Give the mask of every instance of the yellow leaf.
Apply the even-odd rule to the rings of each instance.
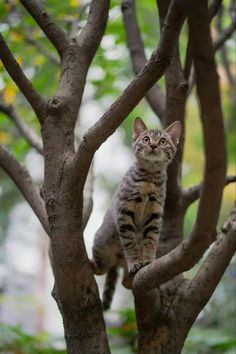
[[[23,58],[19,56],[16,58],[16,59],[19,65],[22,66],[23,62]]]
[[[70,5],[73,7],[78,7],[80,4],[80,0],[70,0]]]
[[[45,61],[45,57],[41,55],[39,55],[35,57],[33,61],[35,65],[39,65],[39,66],[43,64]]]
[[[12,140],[11,135],[5,132],[1,131],[0,132],[0,143],[3,144],[9,144]]]
[[[11,33],[11,37],[14,42],[21,42],[23,39],[23,35],[19,32],[15,32],[17,31]]]
[[[3,97],[6,104],[12,104],[14,101],[17,93],[17,89],[16,87],[12,85],[8,85],[4,90],[3,93]]]

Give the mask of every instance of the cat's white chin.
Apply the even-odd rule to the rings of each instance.
[[[162,157],[164,156],[158,156],[155,154],[148,154],[150,155],[145,155],[147,156],[143,157],[144,160],[152,162],[166,162],[166,160]]]

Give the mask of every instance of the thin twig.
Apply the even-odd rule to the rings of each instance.
[[[136,76],[139,72],[147,62],[147,59],[145,54],[143,42],[141,36],[140,30],[138,24],[135,11],[135,0],[125,0],[122,4],[122,10],[123,16],[127,37],[127,43],[129,50],[133,66],[133,70]],[[150,106],[160,119],[163,120],[163,117],[165,109],[165,97],[163,92],[158,84],[155,84],[146,94],[147,101],[149,102]]]
[[[43,3],[37,0],[20,0],[22,4],[38,24],[47,37],[51,42],[57,50],[60,56],[62,56],[69,44],[69,40],[65,32],[58,26],[55,23],[44,8]]]
[[[19,115],[15,109],[13,105],[7,105],[4,103],[0,101],[0,111],[7,115],[14,123],[17,128],[23,137],[28,141],[30,145],[36,149],[42,156],[43,154],[43,148],[41,138],[37,135],[35,131],[27,125]]]
[[[186,211],[190,205],[200,198],[202,186],[203,186],[203,183],[200,183],[193,186],[188,189],[183,191],[183,210],[185,210]],[[236,182],[236,176],[227,176],[225,180],[225,186],[229,185],[228,184]]]
[[[25,33],[25,37],[27,42],[37,49],[40,53],[46,57],[54,64],[59,65],[60,63],[60,62],[56,56],[48,49],[40,43],[40,42],[33,38],[32,34],[30,33],[29,29],[29,27]]]
[[[6,43],[2,35],[0,33],[0,57],[6,69],[13,80],[19,88],[33,108],[40,122],[42,123],[46,107],[46,103],[42,96],[38,93],[29,80],[28,80],[19,64],[17,62]]]

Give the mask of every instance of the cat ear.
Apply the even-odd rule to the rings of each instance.
[[[170,126],[165,129],[165,131],[172,139],[176,146],[177,145],[178,145],[182,130],[182,127],[180,122],[178,121],[174,121]]]
[[[147,130],[147,128],[145,124],[144,123],[141,118],[137,117],[134,122],[134,130],[133,139],[136,140],[142,132]]]

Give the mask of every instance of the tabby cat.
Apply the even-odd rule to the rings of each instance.
[[[162,217],[166,192],[167,168],[168,164],[172,161],[175,155],[181,132],[181,126],[180,122],[176,121],[163,131],[155,130],[148,130],[141,118],[136,118],[134,124],[133,147],[136,161],[126,173],[114,196],[112,203],[105,216],[103,223],[96,233],[93,248],[93,260],[92,262],[94,273],[100,275],[108,272],[103,297],[103,305],[104,309],[109,308],[112,298],[117,277],[117,268],[121,266],[124,270],[123,286],[131,288],[131,279],[140,268],[156,259],[156,252],[157,238],[160,233],[162,222]]]

